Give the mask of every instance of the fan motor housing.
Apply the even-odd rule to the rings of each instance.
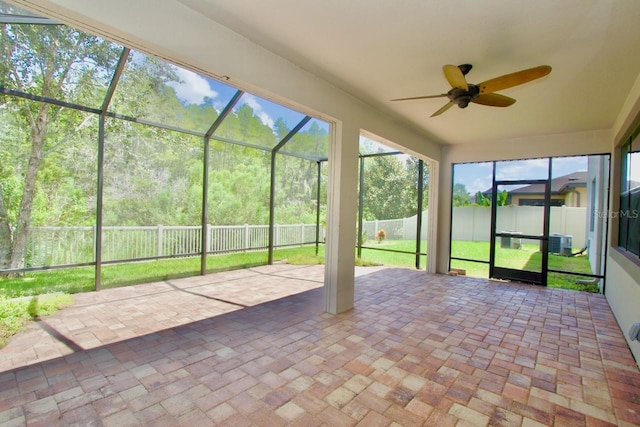
[[[478,86],[472,84],[468,84],[468,91],[461,88],[453,88],[447,93],[447,97],[453,102],[460,108],[466,108],[470,102],[474,99],[480,94],[480,90]]]

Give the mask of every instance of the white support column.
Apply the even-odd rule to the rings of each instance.
[[[439,182],[439,163],[432,160],[429,164],[429,213],[427,227],[428,227],[427,242],[427,264],[426,269],[428,273],[436,273],[438,270],[437,260],[438,238],[442,239],[442,236],[439,236],[438,231],[438,213],[439,193],[440,189]]]
[[[434,175],[438,177],[438,182],[433,184],[438,190],[438,194],[437,201],[433,202],[430,196],[430,206],[437,206],[437,223],[436,227],[437,231],[436,254],[436,272],[441,273],[447,273],[449,265],[451,227],[451,202],[452,180],[452,166],[443,149],[443,160],[438,164],[439,173]]]
[[[354,304],[354,286],[357,198],[359,138],[360,129],[352,124],[338,123],[332,127],[332,135],[329,156],[329,177],[327,199],[328,199],[325,274],[324,292],[325,310],[332,314],[338,314],[352,309]]]

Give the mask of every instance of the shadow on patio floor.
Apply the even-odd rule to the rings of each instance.
[[[432,275],[413,270],[386,268],[358,270],[355,310],[335,316],[324,313],[322,290],[324,268],[277,265],[78,295],[78,305],[43,320],[44,329],[33,325],[0,353],[3,366],[0,375],[0,424],[36,423],[114,425],[322,425],[386,425],[394,422],[404,425],[454,425],[461,420],[474,425],[518,425],[533,421],[547,425],[607,425],[640,423],[640,374],[603,296],[467,278]],[[29,344],[34,358],[23,367],[6,365],[19,362],[19,355]],[[45,340],[56,343],[47,353]]]

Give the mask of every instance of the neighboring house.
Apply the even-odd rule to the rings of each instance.
[[[551,206],[583,207],[587,207],[587,182],[588,172],[584,171],[580,171],[552,179],[551,184]],[[523,206],[544,206],[544,184],[532,184],[515,189],[509,192],[506,201],[506,205]],[[491,197],[491,188],[482,193],[489,198]]]
[[[587,184],[588,172],[583,171],[573,173],[552,179],[551,184],[551,206],[583,207],[587,207]],[[513,190],[509,193],[512,205],[521,206],[542,206],[544,203],[544,186],[541,184],[533,184]]]

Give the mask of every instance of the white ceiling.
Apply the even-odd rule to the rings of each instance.
[[[177,0],[187,6],[390,114],[403,117],[428,133],[437,141],[446,144],[483,143],[539,135],[605,129],[611,128],[628,92],[640,73],[640,0],[544,0],[526,1],[504,0],[218,0]],[[472,104],[466,109],[454,108],[435,118],[428,117],[447,102],[446,98],[399,102],[389,102],[393,98],[446,93],[450,88],[442,73],[442,65],[470,63],[475,67],[466,77],[471,84],[516,71],[544,64],[554,67],[551,74],[541,79],[499,92],[519,100],[513,106],[500,108]]]

